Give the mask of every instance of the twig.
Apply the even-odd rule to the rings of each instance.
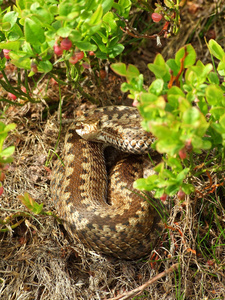
[[[184,49],[185,51],[184,56],[181,58],[180,63],[180,68],[178,73],[175,77],[173,74],[173,71],[171,75],[170,82],[169,81],[168,85],[169,90],[173,85],[174,81],[175,81],[177,87],[180,87],[180,84],[179,79],[184,70],[184,62],[186,57],[188,56],[187,48],[186,45]]]
[[[168,269],[159,274],[142,285],[137,288],[133,290],[122,294],[113,298],[109,298],[108,300],[126,300],[131,298],[132,297],[139,295],[149,286],[158,280],[170,273],[176,270],[177,269],[179,264],[177,263],[175,264],[174,264]]]

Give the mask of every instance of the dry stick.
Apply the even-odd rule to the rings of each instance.
[[[122,294],[116,297],[108,299],[109,300],[124,300],[129,299],[134,296],[140,295],[146,288],[152,284],[166,275],[176,270],[177,269],[179,264],[177,263],[175,264],[174,264],[168,269],[159,274],[142,285],[137,288],[133,290]]]

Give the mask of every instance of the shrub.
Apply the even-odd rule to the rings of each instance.
[[[75,87],[82,93],[84,92],[79,84],[82,74],[84,70],[91,67],[91,61],[96,58],[99,59],[112,59],[121,54],[124,49],[124,45],[120,42],[124,31],[128,34],[127,25],[130,29],[128,19],[130,10],[132,4],[139,7],[139,1],[123,0],[116,1],[112,0],[93,1],[89,0],[64,0],[60,1],[52,0],[32,0],[30,1],[18,0],[14,6],[0,11],[0,47],[3,51],[4,57],[0,62],[0,69],[5,77],[0,82],[6,91],[25,101],[35,102],[29,92],[21,94],[20,81],[17,87],[12,87],[8,81],[4,73],[5,64],[7,59],[19,69],[25,69],[25,81],[28,82],[28,76],[32,76],[38,73],[48,74],[60,83],[66,84],[63,77],[63,82],[55,75],[65,73],[58,69],[66,68],[67,83]],[[172,0],[167,0],[164,8],[160,4],[156,4],[156,12],[162,17],[166,24],[159,35],[163,35],[168,36],[172,33],[177,33],[179,26],[179,0],[174,4]],[[142,7],[150,13],[154,10],[151,5],[143,2]],[[159,41],[159,37],[157,34],[150,37]],[[140,35],[140,38],[149,37]],[[97,102],[93,98],[92,102]],[[26,87],[28,91],[27,83]]]
[[[175,54],[175,58],[165,61],[161,54],[157,55],[153,63],[148,64],[148,68],[153,72],[156,78],[146,90],[143,85],[144,77],[134,65],[127,66],[122,63],[113,64],[112,69],[120,75],[126,77],[127,82],[122,84],[121,88],[123,92],[130,92],[129,97],[133,99],[143,118],[142,126],[148,131],[152,132],[156,139],[151,147],[163,155],[163,161],[155,167],[156,174],[144,179],[140,179],[135,182],[135,187],[142,190],[154,191],[157,198],[176,195],[180,200],[184,200],[184,195],[196,191],[191,178],[196,175],[197,162],[201,163],[212,171],[221,170],[224,163],[225,129],[225,98],[224,94],[225,88],[224,80],[225,74],[225,52],[216,41],[210,40],[208,46],[210,53],[219,60],[217,69],[210,63],[205,65],[200,61],[196,61],[196,52],[190,44],[183,47]],[[208,162],[206,157],[210,157],[210,152],[212,157]],[[197,174],[205,173],[204,169]]]
[[[113,58],[121,53],[125,47],[119,42],[123,33],[119,28],[123,23],[111,9],[115,9],[124,18],[128,17],[131,4],[130,0],[121,0],[116,3],[112,0],[94,1],[82,1],[68,0],[60,1],[50,0],[46,1],[40,0],[32,0],[30,1],[18,0],[12,9],[9,7],[1,12],[0,16],[1,22],[0,49],[11,50],[6,55],[10,57],[12,63],[19,68],[30,70],[32,63],[35,63],[39,72],[47,73],[53,69],[54,61],[52,61],[54,53],[54,46],[62,49],[63,57],[59,61],[69,60],[76,48],[82,51],[93,51],[97,57],[102,59]],[[34,74],[31,69],[30,76]]]
[[[2,122],[0,122],[0,197],[3,192],[3,188],[2,183],[4,180],[5,176],[5,172],[6,172],[8,168],[8,164],[13,161],[13,157],[12,157],[15,150],[15,146],[4,147],[5,140],[7,139],[9,131],[13,130],[16,128],[16,124],[13,123],[6,125]]]

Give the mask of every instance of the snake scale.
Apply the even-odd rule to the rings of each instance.
[[[69,128],[66,135],[63,153],[63,165],[60,161],[56,162],[52,172],[51,189],[52,197],[59,215],[64,221],[64,226],[71,235],[79,238],[80,242],[89,248],[101,253],[123,259],[137,259],[149,253],[152,247],[152,229],[155,213],[148,201],[138,191],[133,188],[133,181],[143,176],[143,155],[136,155],[146,153],[150,150],[153,139],[150,133],[145,132],[140,125],[141,119],[137,109],[133,107],[121,106],[110,106],[92,110],[77,119]],[[115,159],[113,166],[107,171],[104,153],[105,144],[111,145],[125,152],[133,153]]]

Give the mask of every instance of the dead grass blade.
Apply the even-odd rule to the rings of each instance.
[[[108,300],[126,300],[131,298],[132,297],[140,295],[147,287],[154,283],[158,280],[170,273],[174,271],[178,268],[179,263],[175,263],[177,264],[174,264],[168,269],[164,271],[159,274],[142,285],[135,289],[132,289],[134,290],[122,294],[118,296],[113,298],[109,298]]]

